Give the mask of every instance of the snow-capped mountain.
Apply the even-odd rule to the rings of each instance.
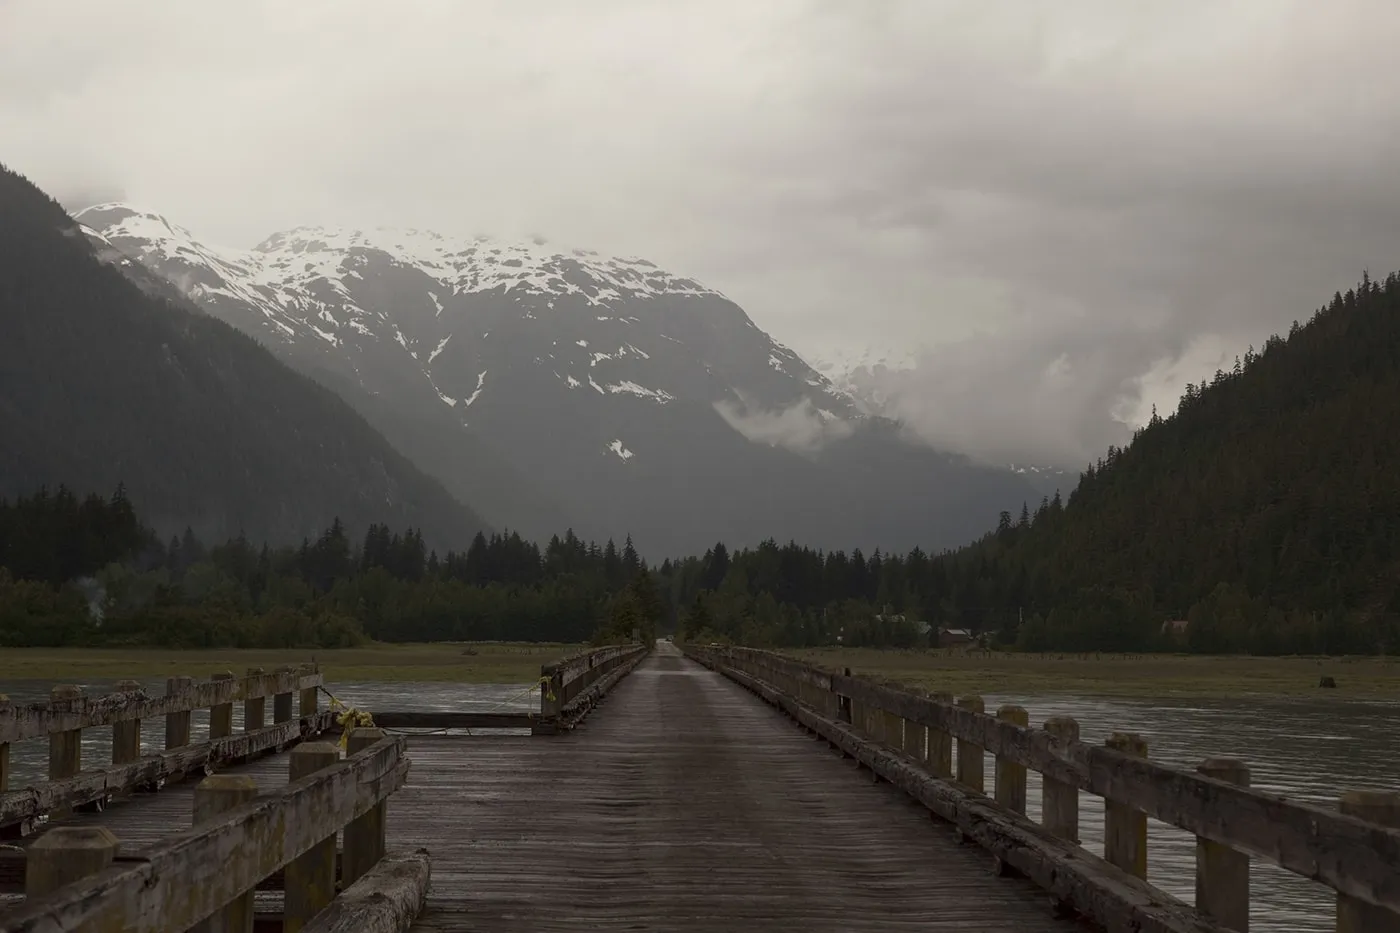
[[[569,525],[590,537],[633,535],[651,553],[693,551],[721,539],[739,544],[790,536],[829,546],[900,547],[953,545],[993,526],[998,511],[1025,498],[1021,479],[901,442],[891,424],[869,416],[851,395],[754,325],[745,312],[720,292],[636,258],[624,259],[530,243],[452,239],[424,231],[301,228],[274,234],[249,251],[214,247],[156,213],[121,204],[102,204],[77,214],[104,255],[119,264],[131,257],[203,308],[256,338],[351,401],[403,451],[496,524],[543,536]],[[922,509],[898,498],[918,495]]]

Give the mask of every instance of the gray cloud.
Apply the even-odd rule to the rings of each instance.
[[[730,426],[751,441],[782,447],[801,453],[813,453],[829,443],[850,436],[854,431],[849,423],[823,418],[808,399],[803,399],[796,404],[785,409],[774,411],[755,409],[725,401],[718,402],[713,407]]]
[[[1391,78],[1400,12],[1393,0],[1064,0],[1007,5],[975,0],[764,0],[537,2],[429,0],[393,6],[370,0],[245,0],[234,8],[169,0],[129,4],[8,0],[0,5],[0,157],[66,201],[116,189],[207,237],[248,246],[275,230],[304,223],[405,224],[467,234],[530,235],[642,255],[713,284],[744,304],[759,324],[810,356],[844,343],[928,347],[918,371],[892,377],[896,408],[921,435],[982,457],[1084,462],[1155,404],[1171,408],[1182,387],[1351,284],[1365,267],[1381,275],[1400,261],[1400,85]]]

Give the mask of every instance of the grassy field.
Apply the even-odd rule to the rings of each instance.
[[[1130,697],[1165,696],[1226,697],[1250,695],[1306,695],[1319,698],[1400,696],[1400,659],[1165,655],[1079,655],[994,653],[990,655],[948,655],[941,652],[846,648],[797,651],[798,656],[830,668],[850,667],[856,673],[876,676],[932,690],[996,695],[1064,693]],[[1337,690],[1318,689],[1321,676],[1335,677]]]
[[[0,682],[19,680],[91,683],[129,678],[141,680],[184,674],[203,680],[216,671],[229,670],[239,674],[254,666],[270,671],[281,665],[316,661],[329,684],[356,682],[444,682],[528,684],[538,679],[540,665],[577,651],[580,646],[555,644],[493,643],[441,643],[411,645],[378,645],[349,649],[321,650],[208,650],[7,648],[0,650]]]

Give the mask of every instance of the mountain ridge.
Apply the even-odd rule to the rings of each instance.
[[[248,336],[202,312],[136,264],[126,264],[117,248],[93,239],[55,201],[21,176],[0,167],[0,317],[6,337],[0,348],[0,496],[16,496],[64,484],[75,489],[113,489],[120,485],[165,533],[189,527],[214,540],[246,533],[281,542],[317,536],[338,517],[357,530],[386,519],[420,528],[435,544],[465,543],[488,525],[395,450],[339,397],[277,361]]]
[[[757,325],[723,293],[639,259],[615,259],[581,249],[565,254],[540,245],[449,238],[419,230],[302,227],[269,235],[253,251],[214,248],[158,214],[110,202],[77,212],[94,237],[173,283],[205,310],[263,341],[281,358],[339,392],[404,452],[464,500],[481,504],[486,520],[540,538],[568,526],[598,540],[630,534],[652,554],[700,551],[716,540],[756,543],[770,536],[862,547],[952,546],[993,526],[999,511],[1039,495],[1018,477],[913,445]],[[851,453],[858,448],[899,474],[872,478]],[[843,470],[889,486],[884,497],[857,488]],[[838,503],[866,502],[864,518]]]

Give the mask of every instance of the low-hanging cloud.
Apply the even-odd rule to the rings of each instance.
[[[715,403],[714,408],[730,426],[751,441],[785,448],[801,453],[814,453],[829,443],[850,436],[855,428],[848,422],[823,416],[809,400],[804,398],[788,408],[777,410],[765,410],[727,400]]]
[[[1400,83],[1392,79],[1400,6],[1392,0],[1068,0],[1020,5],[1016,16],[984,0],[666,0],[427,1],[387,6],[378,0],[248,0],[232,6],[157,0],[119,6],[94,0],[0,2],[0,157],[65,200],[114,186],[217,242],[249,247],[273,231],[302,224],[401,225],[459,233],[532,234],[645,256],[734,296],[763,328],[811,358],[843,345],[924,346],[922,366],[892,378],[895,411],[922,436],[983,458],[1083,463],[1219,363],[1300,318],[1368,270],[1382,276],[1400,261]],[[820,437],[800,414],[739,414],[759,436]]]

